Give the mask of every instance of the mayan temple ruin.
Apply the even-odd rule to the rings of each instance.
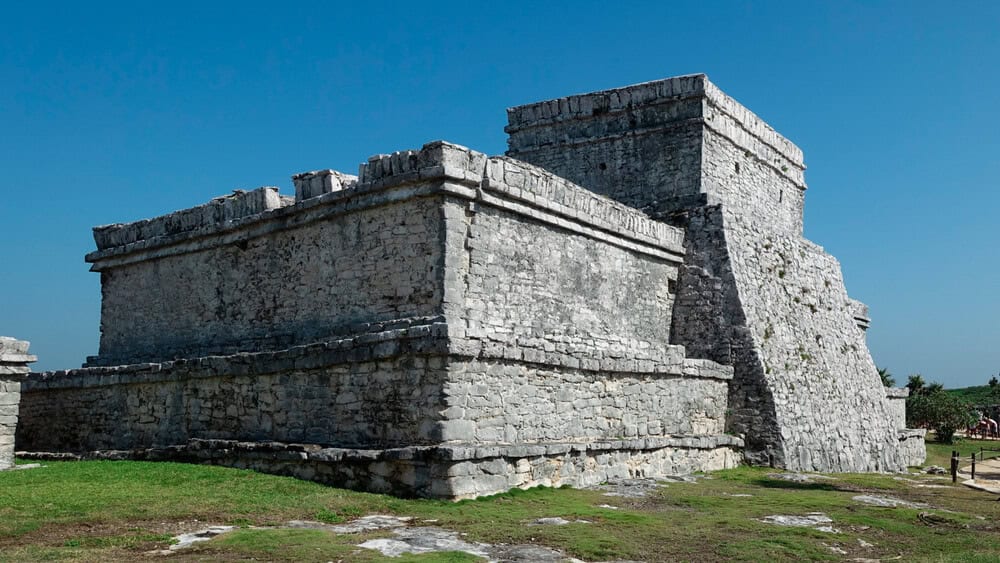
[[[883,388],[865,342],[868,308],[848,296],[837,260],[803,237],[804,167],[802,151],[700,74],[509,108],[507,155],[490,156],[444,141],[368,159],[355,176],[331,170],[296,174],[294,198],[269,187],[235,193],[158,218],[94,228],[97,249],[86,257],[102,280],[100,351],[80,369],[32,374],[21,385],[17,451],[73,453],[96,457],[181,460],[251,468],[369,491],[457,499],[538,485],[587,485],[624,477],[653,477],[753,463],[804,471],[898,471],[924,460],[923,432],[904,429],[903,394]]]

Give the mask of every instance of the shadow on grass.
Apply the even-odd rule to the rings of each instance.
[[[786,480],[766,478],[759,478],[748,481],[750,484],[766,488],[776,488],[800,490],[821,491],[847,491],[851,490],[830,483],[804,482],[786,481]]]

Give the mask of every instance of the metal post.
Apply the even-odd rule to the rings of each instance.
[[[957,482],[958,455],[959,455],[957,451],[953,450],[951,460],[950,459],[951,465],[951,474],[953,483]]]
[[[976,456],[974,452],[971,455],[972,464],[971,465],[971,477],[974,481],[975,478],[976,468]]]

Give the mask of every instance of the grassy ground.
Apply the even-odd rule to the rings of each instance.
[[[716,473],[696,483],[671,483],[654,496],[638,499],[603,496],[600,491],[536,489],[457,503],[411,500],[345,491],[291,479],[223,468],[165,463],[119,462],[51,462],[38,469],[0,473],[0,561],[71,560],[95,561],[134,560],[150,550],[166,547],[171,536],[215,524],[233,524],[243,528],[165,559],[172,560],[381,561],[382,555],[355,547],[365,539],[391,536],[387,531],[356,535],[336,535],[316,530],[251,528],[301,519],[338,523],[366,514],[382,513],[436,520],[434,525],[464,533],[466,541],[545,544],[587,561],[622,559],[653,561],[780,561],[894,558],[905,561],[1000,561],[1000,506],[995,496],[961,487],[923,488],[916,484],[950,485],[950,481],[928,476],[904,476],[920,483],[904,481],[889,475],[832,475],[834,479],[798,484],[769,477],[773,469],[741,468]],[[840,534],[765,524],[757,519],[774,514],[800,515],[820,511],[832,518]],[[928,509],[880,508],[856,503],[851,497],[861,494],[880,494],[930,504]],[[929,462],[947,467],[951,449],[978,450],[980,443],[965,440],[957,446],[929,444]],[[450,553],[403,557],[389,561],[476,561],[468,554]],[[591,521],[560,526],[525,526],[535,518],[554,516]],[[599,507],[600,503],[618,506],[619,511]]]

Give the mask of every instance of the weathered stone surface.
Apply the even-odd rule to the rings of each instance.
[[[804,189],[802,152],[741,105],[719,91],[704,75],[691,75],[509,109],[509,156],[536,164],[564,178],[685,229],[685,260],[680,270],[670,335],[671,343],[684,345],[688,354],[734,366],[736,375],[730,385],[727,428],[746,437],[748,458],[755,462],[808,471],[899,471],[908,463],[897,435],[897,426],[863,338],[869,320],[866,306],[848,297],[837,261],[801,235]]]
[[[855,501],[864,504],[874,506],[892,508],[900,507],[909,508],[925,508],[929,506],[926,503],[914,502],[887,496],[871,495],[858,495],[851,498]]]
[[[35,356],[28,354],[29,342],[0,336],[0,470],[11,469],[14,465],[14,451],[15,443],[14,438],[19,416],[19,408],[21,389],[21,381],[30,371],[29,364],[37,360]]]
[[[17,441],[23,450],[84,453],[109,458],[183,459],[247,467],[373,491],[462,499],[532,485],[592,485],[610,480],[658,477],[734,466],[746,451],[752,461],[801,470],[896,470],[922,456],[915,434],[902,431],[898,410],[890,406],[864,342],[868,308],[847,296],[837,261],[801,235],[805,169],[799,149],[698,74],[509,109],[510,152],[497,158],[438,140],[413,150],[371,156],[355,177],[328,169],[294,175],[295,199],[269,188],[237,193],[163,217],[95,228],[96,251],[86,256],[102,279],[101,350],[83,369],[34,375],[25,383]]]
[[[799,527],[808,527],[820,531],[830,533],[840,533],[840,531],[827,524],[833,523],[833,520],[823,513],[813,512],[802,515],[772,515],[761,518],[760,521],[767,523],[784,526]]]

